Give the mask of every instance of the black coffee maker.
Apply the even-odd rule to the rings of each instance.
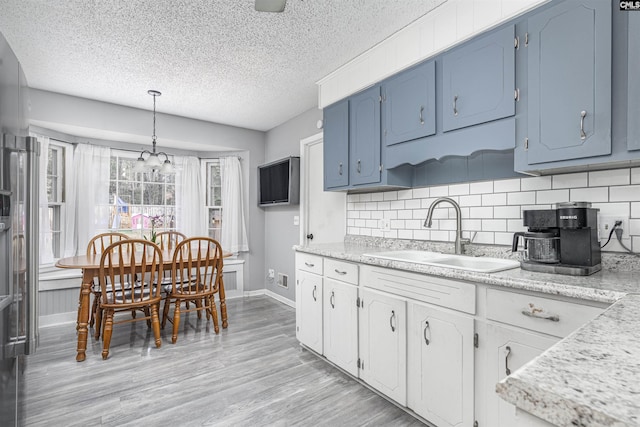
[[[533,271],[573,275],[589,275],[601,270],[601,259],[600,244],[598,238],[597,215],[598,209],[591,208],[591,203],[585,202],[569,202],[557,204],[555,209],[535,210],[523,210],[523,224],[528,228],[528,232],[519,232],[514,234],[512,250],[517,251],[520,237],[524,238],[524,255],[520,265],[522,269]]]

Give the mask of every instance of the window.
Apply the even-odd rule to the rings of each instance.
[[[175,229],[175,174],[163,175],[156,172],[148,172],[136,174],[133,171],[137,158],[137,154],[121,151],[112,150],[110,170],[110,200],[111,204],[109,226],[110,230],[124,233],[136,238],[150,238],[153,231],[157,232]]]
[[[67,179],[66,174],[69,169],[71,158],[67,153],[71,151],[71,145],[63,142],[50,140],[47,156],[47,172],[46,183],[48,206],[49,231],[51,235],[53,258],[60,258],[64,245],[64,222]]]
[[[206,207],[208,222],[208,233],[211,238],[219,241],[221,237],[222,218],[221,183],[221,171],[219,158],[203,161],[205,171],[206,193]]]

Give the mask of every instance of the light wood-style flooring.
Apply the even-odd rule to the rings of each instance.
[[[191,314],[181,322],[181,332],[175,345],[171,344],[170,325],[163,331],[163,346],[156,350],[152,333],[144,321],[115,326],[108,360],[101,359],[101,343],[90,338],[85,362],[75,362],[76,333],[74,325],[69,324],[42,329],[37,354],[28,357],[23,400],[24,425],[29,426],[344,426],[419,426],[423,424],[337,369],[301,347],[295,337],[295,310],[267,296],[228,300],[229,327],[216,336],[211,325]]]

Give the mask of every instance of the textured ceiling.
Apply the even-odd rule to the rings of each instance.
[[[163,94],[156,108],[161,112],[252,129],[266,131],[317,105],[316,81],[426,13],[444,0],[288,0],[284,14],[261,13],[254,11],[253,0],[0,0],[0,29],[20,60],[30,87],[150,110],[153,104],[147,89],[160,90]]]

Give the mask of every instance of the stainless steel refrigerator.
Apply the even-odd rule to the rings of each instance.
[[[21,419],[20,397],[22,386],[22,379],[26,366],[25,356],[34,352],[38,341],[38,311],[37,307],[38,277],[38,168],[39,146],[35,138],[14,136],[5,134],[2,138],[2,145],[0,151],[0,321],[1,368],[0,399],[0,424],[4,426],[20,425]]]
[[[4,427],[23,425],[21,398],[23,378],[26,366],[26,355],[34,353],[38,340],[38,247],[38,179],[39,145],[35,139],[28,136],[28,108],[26,78],[15,55],[0,32],[0,425]]]

